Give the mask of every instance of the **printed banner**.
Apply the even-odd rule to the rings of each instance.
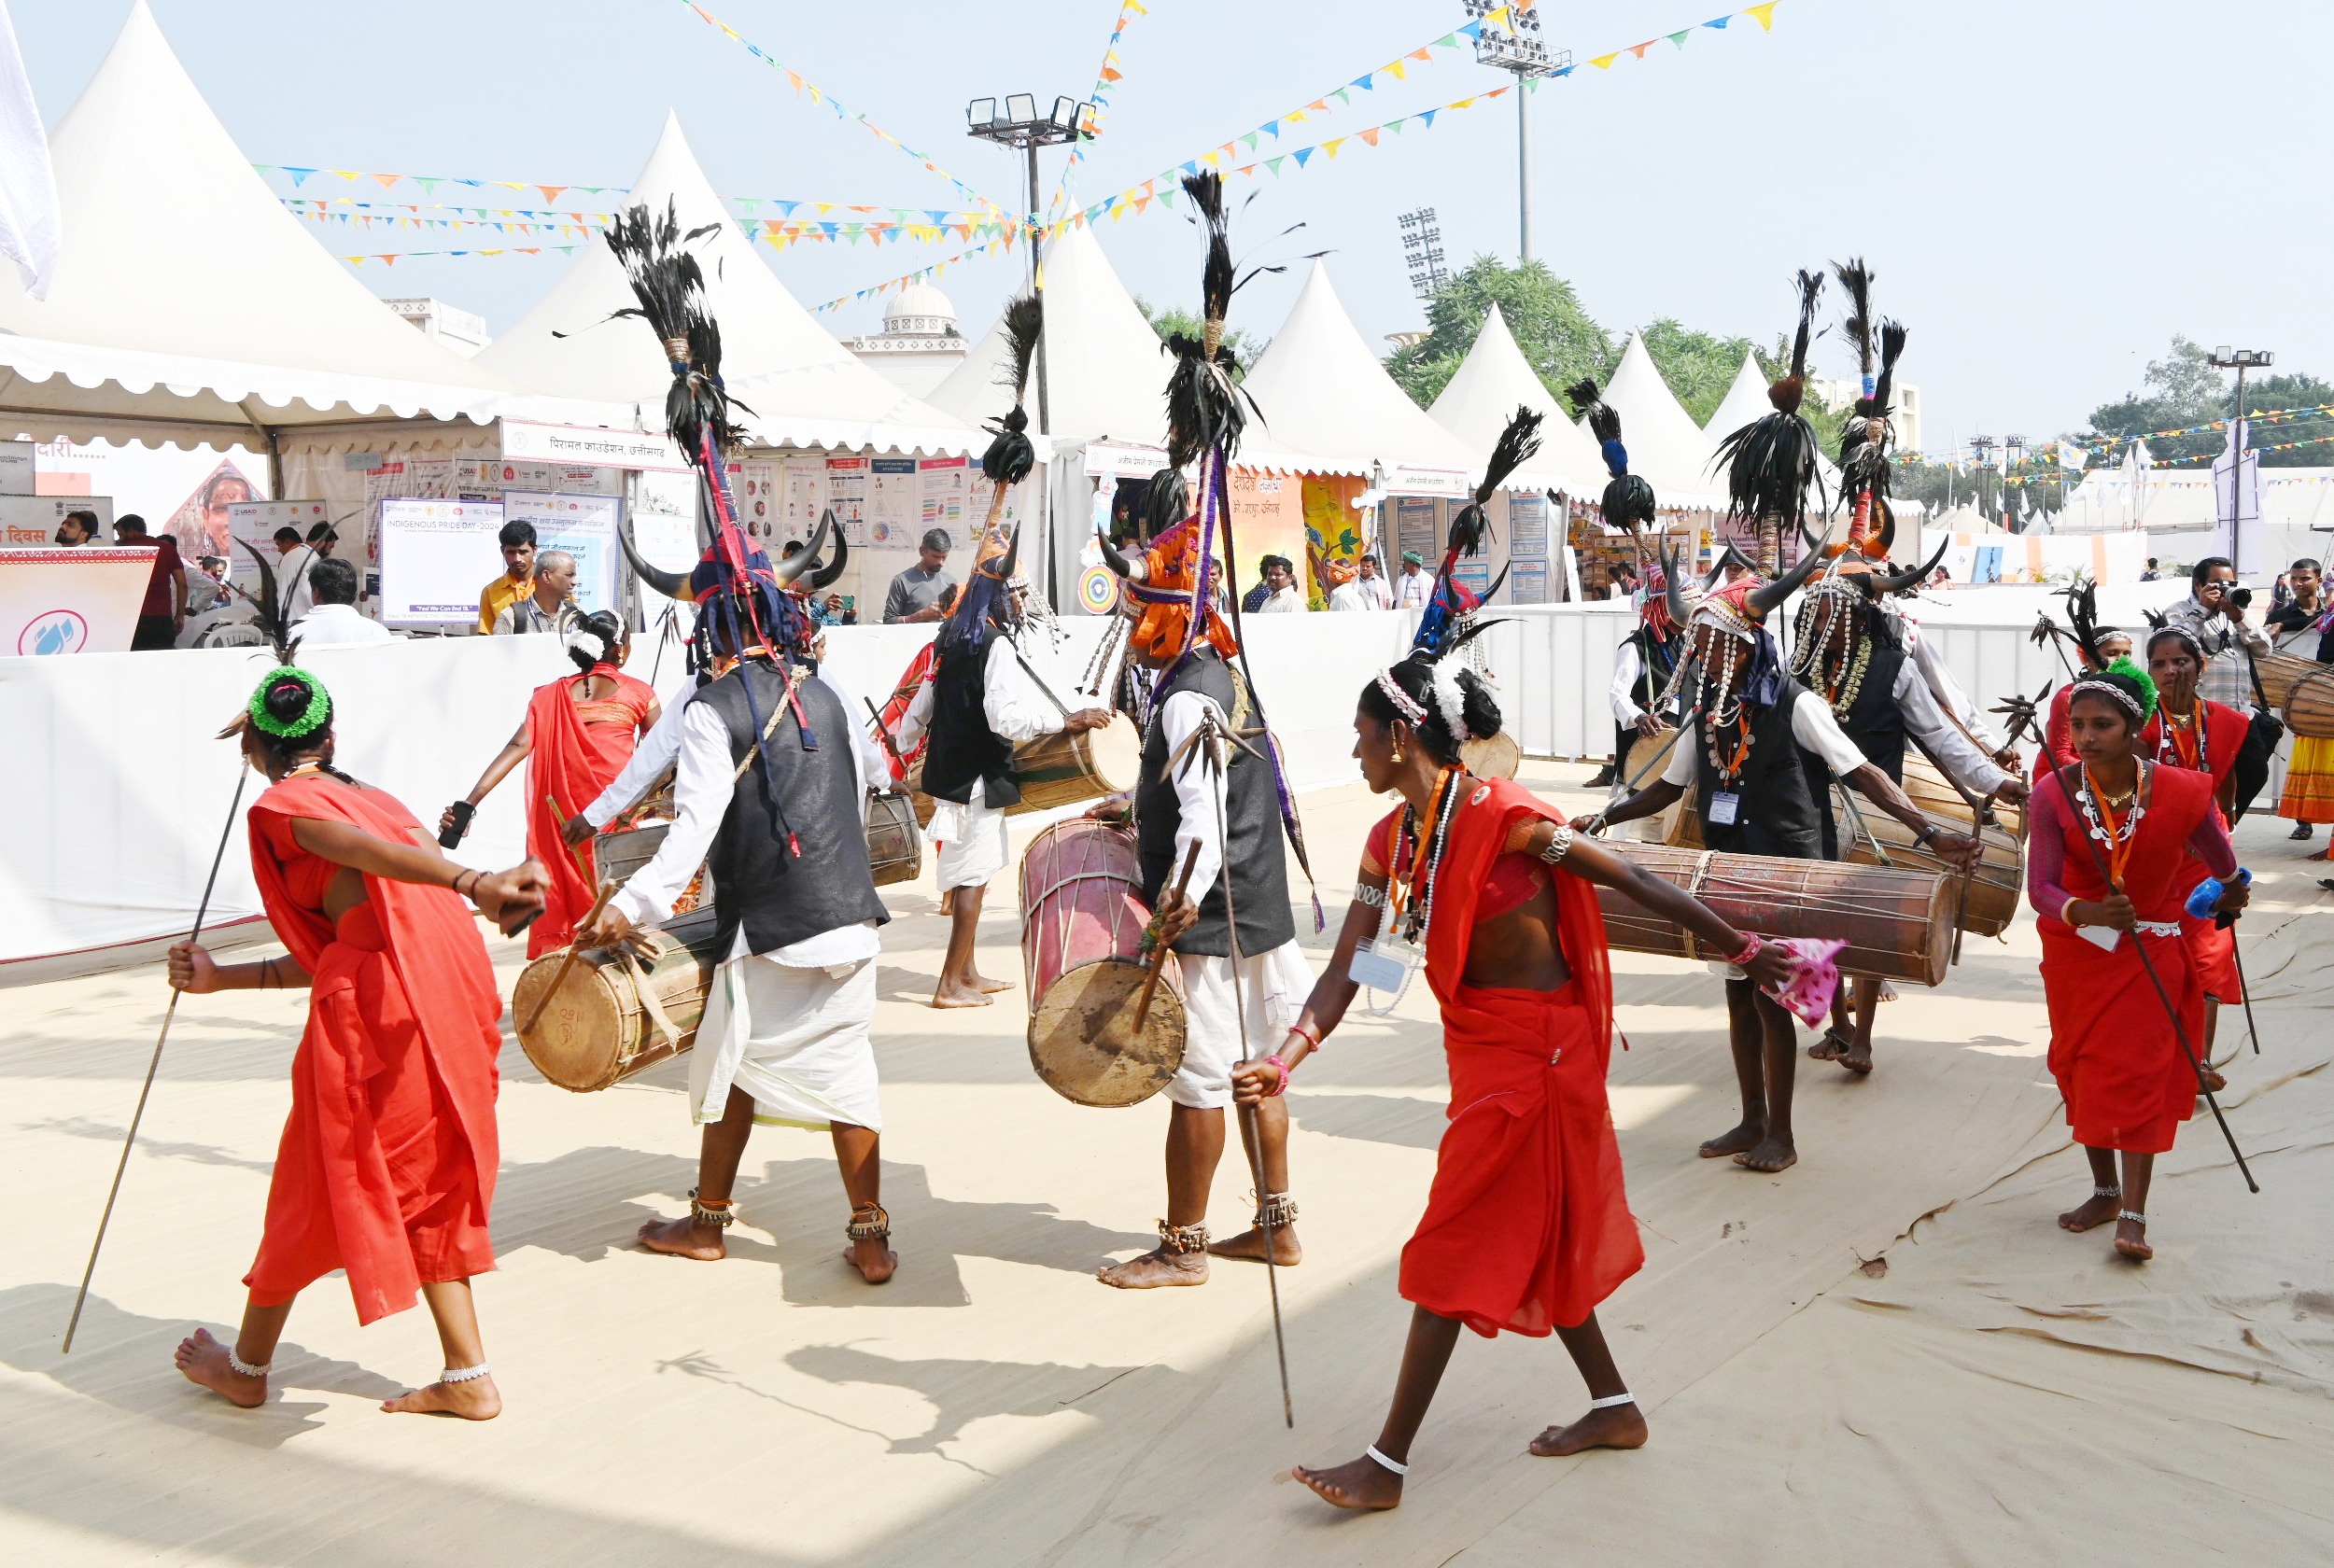
[[[536,530],[538,553],[554,549],[568,552],[577,562],[574,600],[585,614],[617,607],[620,602],[620,571],[625,570],[615,536],[624,511],[621,498],[613,496],[534,493],[506,489],[502,496],[502,521],[528,521]]]
[[[87,546],[69,548],[0,549],[0,656],[39,656],[129,651],[152,570],[156,550]]]
[[[450,625],[475,622],[483,586],[504,569],[497,537],[504,519],[501,502],[390,497],[380,500],[377,537],[379,542],[381,620],[390,625]]]

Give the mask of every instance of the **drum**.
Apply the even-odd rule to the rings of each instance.
[[[664,929],[642,933],[652,950],[637,958],[625,950],[584,949],[568,965],[566,948],[529,962],[513,990],[512,1015],[518,1029],[525,1054],[547,1081],[573,1092],[598,1091],[691,1048],[703,1008],[705,992],[720,956],[716,950],[718,914],[705,908],[677,919]],[[556,977],[558,988],[543,1000]]]
[[[622,885],[654,857],[671,825],[668,820],[656,820],[632,829],[599,833],[594,839],[595,862],[602,878]],[[674,903],[673,915],[711,907],[715,897],[709,865],[700,865],[686,889]]]
[[[910,796],[903,791],[887,791],[871,795],[866,805],[866,833],[870,868],[877,887],[918,879],[921,869],[921,838]]]
[[[1005,809],[1005,816],[1015,816],[1080,804],[1131,790],[1139,777],[1142,736],[1131,717],[1118,714],[1105,728],[1073,735],[1060,732],[1024,743],[1015,749],[1014,766],[1019,781],[1020,801]],[[922,761],[910,769],[907,786],[913,794],[918,823],[929,824],[935,802],[921,791]]]
[[[1953,896],[1961,898],[1959,928],[1980,936],[1999,936],[2014,921],[2023,889],[2020,845],[2001,828],[1988,827],[1979,833],[1980,853],[1977,866],[1961,890],[1961,876],[1936,854],[1918,845],[1911,830],[1860,797],[1857,802],[1863,826],[1887,852],[1890,867],[1930,875],[1943,874]],[[1698,816],[1690,810],[1680,810],[1669,847],[1698,850],[1703,847]],[[1881,864],[1864,833],[1858,832],[1844,863],[1873,866]],[[1967,833],[1966,807],[1960,822],[1929,815],[1938,830]],[[1843,841],[1852,829],[1851,821],[1838,823]],[[1948,903],[1947,919],[1952,921],[1952,906]],[[1842,970],[1850,970],[1843,956]]]
[[[1918,750],[1908,750],[1905,759],[1902,787],[1909,798],[1931,819],[1958,825],[1962,832],[1969,828],[1971,812],[1968,803],[1942,770]],[[1997,799],[1991,803],[1990,821],[2015,839],[2024,839],[2022,811],[2015,805]]]
[[[2261,693],[2267,707],[2273,710],[2285,708],[2295,687],[2299,681],[2328,668],[2311,658],[2288,652],[2256,654],[2254,663],[2261,683]]]
[[[1468,740],[1462,746],[1462,763],[1469,774],[1482,779],[1513,779],[1519,772],[1522,756],[1519,743],[1504,729],[1490,737]]]
[[[1020,891],[1025,983],[1033,1003],[1027,1041],[1033,1068],[1048,1086],[1077,1104],[1104,1107],[1133,1106],[1164,1087],[1181,1064],[1187,1032],[1178,961],[1169,953],[1141,1030],[1132,1022],[1147,968],[1136,956],[1150,913],[1140,898],[1140,874],[1134,835],[1120,826],[1075,819],[1054,824],[1035,836],[1021,860]]]
[[[2298,680],[2293,684],[2285,705],[2285,717],[2287,727],[2296,735],[2310,738],[2334,738],[2334,667],[2317,666],[2316,672]]]
[[[1608,840],[1601,846],[1643,871],[1683,889],[1740,930],[1769,936],[1847,941],[1835,960],[1843,972],[1935,986],[1945,977],[1951,953],[1951,878],[1932,873],[1685,849]],[[1613,889],[1597,889],[1610,948],[1706,959],[1715,958],[1692,934]]]

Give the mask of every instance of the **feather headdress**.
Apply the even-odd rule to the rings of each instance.
[[[1453,520],[1432,593],[1413,639],[1413,650],[1438,656],[1505,580],[1505,567],[1480,596],[1453,575],[1459,559],[1479,553],[1490,535],[1486,507],[1490,498],[1521,465],[1540,450],[1542,414],[1527,406],[1519,406],[1498,437],[1472,499]]]
[[[997,486],[1000,505],[1005,489],[1024,480],[1035,465],[1034,446],[1027,434],[1028,419],[1024,405],[1029,374],[1043,328],[1042,299],[1033,293],[1014,299],[1005,309],[1002,327],[1007,352],[998,381],[1013,392],[1013,405],[1007,413],[987,426],[993,438],[982,459],[983,477]]]
[[[1600,502],[1600,511],[1605,524],[1636,532],[1640,525],[1654,521],[1657,506],[1652,485],[1642,477],[1630,473],[1619,414],[1602,400],[1596,380],[1584,378],[1565,391],[1578,416],[1585,418],[1599,445],[1610,476]]]
[[[1807,514],[1807,497],[1817,474],[1818,437],[1800,411],[1806,388],[1806,364],[1815,310],[1825,282],[1822,274],[1801,270],[1795,277],[1801,310],[1788,373],[1767,388],[1773,412],[1726,435],[1720,443],[1715,460],[1725,464],[1730,511],[1744,519],[1776,519],[1778,528],[1803,526]]]
[[[1206,236],[1202,273],[1201,337],[1172,333],[1161,346],[1174,359],[1167,390],[1170,466],[1190,468],[1203,453],[1219,450],[1227,460],[1236,452],[1252,401],[1237,385],[1235,356],[1225,341],[1225,324],[1237,281],[1230,245],[1230,217],[1224,202],[1221,176],[1212,172],[1185,177],[1181,185]]]

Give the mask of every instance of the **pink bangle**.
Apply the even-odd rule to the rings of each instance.
[[[1295,1034],[1305,1040],[1312,1050],[1320,1050],[1323,1043],[1321,1036],[1305,1028],[1301,1019],[1289,1023],[1286,1032]]]
[[[1743,947],[1722,960],[1737,968],[1745,968],[1765,945],[1765,940],[1755,933],[1746,933]]]
[[[1291,1070],[1284,1058],[1276,1054],[1267,1056],[1264,1059],[1276,1067],[1279,1075],[1274,1088],[1267,1098],[1279,1096],[1285,1094],[1291,1073]]]

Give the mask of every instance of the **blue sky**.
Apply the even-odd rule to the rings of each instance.
[[[2104,4],[2090,0],[1781,0],[1771,36],[1746,20],[1549,85],[1534,98],[1536,247],[1609,328],[1670,315],[1708,329],[1769,337],[1788,325],[1790,271],[1858,251],[1877,269],[1881,307],[1913,329],[1904,375],[1924,387],[1930,445],[1978,429],[2047,436],[2129,387],[2173,333],[2277,350],[2280,366],[2334,375],[2334,327],[2323,299],[2322,71],[2334,53],[2334,7],[2286,4]],[[627,184],[672,106],[723,193],[921,206],[961,205],[949,184],[808,100],[675,0],[401,0],[394,6],[273,0],[152,0],[162,28],[239,145],[257,161],[574,184]],[[1018,180],[1008,155],[963,136],[966,99],[1015,91],[1087,93],[1118,0],[806,5],[791,0],[710,0],[709,9],[996,200],[1009,203]],[[1345,0],[1334,6],[1151,0],[1120,46],[1124,77],[1083,190],[1098,198],[1292,108],[1464,21],[1457,0]],[[1242,227],[1255,240],[1301,219],[1309,227],[1284,250],[1329,248],[1332,278],[1370,336],[1421,324],[1398,245],[1397,213],[1436,205],[1454,261],[1515,246],[1514,117],[1504,100],[1261,185]],[[36,92],[51,123],[70,105],[127,13],[127,0],[35,5],[10,7]],[[368,266],[359,275],[385,294],[431,293],[507,326],[548,288],[567,259],[505,257]],[[1542,1],[1548,39],[1582,60],[1720,15],[1719,0]],[[1101,231],[1128,286],[1157,300],[1196,293],[1196,244],[1179,218],[1157,210]],[[766,254],[798,299],[818,301],[906,272],[946,249],[823,245]],[[1317,122],[1317,136],[1339,135],[1506,80],[1460,51]],[[952,270],[943,284],[977,334],[1020,273],[1002,256]],[[1270,334],[1293,299],[1301,268],[1243,293],[1234,323]],[[334,249],[426,248],[462,242],[400,233]],[[872,329],[879,310],[860,304],[826,318],[839,333]]]

